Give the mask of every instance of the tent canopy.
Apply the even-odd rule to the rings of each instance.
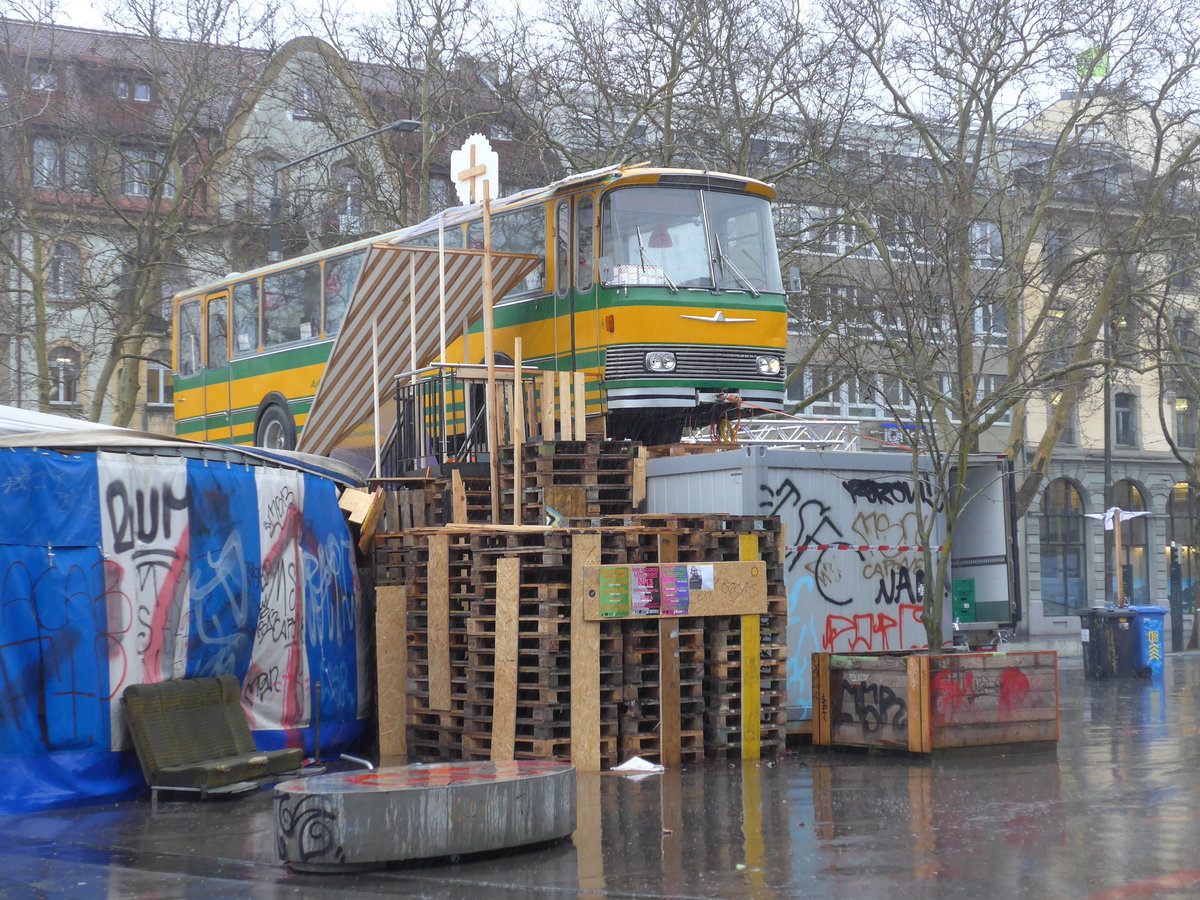
[[[439,249],[380,243],[371,245],[347,313],[300,438],[299,450],[328,456],[361,427],[372,422],[376,391],[379,397],[382,434],[388,434],[395,423],[395,408],[389,397],[394,375],[437,361],[441,352]],[[461,334],[464,327],[483,314],[484,251],[475,250],[445,250],[445,323],[447,342]],[[540,256],[492,252],[493,297],[503,297],[541,264]],[[379,383],[373,385],[373,346],[377,346]],[[415,326],[416,359],[410,351],[411,329]]]

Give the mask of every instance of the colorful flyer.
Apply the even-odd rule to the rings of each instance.
[[[630,616],[630,570],[624,567],[601,567],[598,574],[599,604],[599,613],[602,618],[625,618]]]
[[[662,565],[660,569],[661,597],[661,614],[665,616],[670,615],[684,616],[688,614],[690,603],[689,576],[688,565]]]
[[[631,590],[632,616],[659,615],[661,607],[661,599],[658,566],[634,566],[630,568],[631,574]]]

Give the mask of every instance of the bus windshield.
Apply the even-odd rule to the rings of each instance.
[[[769,204],[765,198],[731,192],[665,187],[635,187],[611,191],[603,200],[601,278],[607,286],[638,285],[664,285],[673,289],[698,289],[782,293],[782,284]]]

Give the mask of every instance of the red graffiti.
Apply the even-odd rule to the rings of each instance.
[[[935,721],[950,722],[958,713],[987,711],[994,712],[997,721],[1010,717],[1013,711],[1028,705],[1030,698],[1030,684],[1027,675],[1018,668],[1008,667],[995,674],[995,670],[963,671],[946,669],[935,673],[931,683],[931,692]]]
[[[925,631],[921,619],[922,606],[913,604],[900,604],[891,612],[857,614],[851,617],[834,615],[828,616],[822,641],[822,649],[829,652],[855,652],[903,649],[919,649],[925,646]]]
[[[177,587],[187,579],[186,570],[190,538],[190,529],[184,531],[176,550],[174,561],[168,575],[162,583],[151,619],[150,633],[144,658],[142,678],[143,683],[156,683],[164,680],[164,656],[167,652],[167,637],[170,629],[176,628],[178,623],[171,620],[178,611],[176,605]]]

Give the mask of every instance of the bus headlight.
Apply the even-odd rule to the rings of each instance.
[[[645,368],[649,371],[656,371],[667,372],[675,370],[677,362],[675,353],[668,351],[656,351],[645,354],[644,363]]]
[[[761,375],[777,375],[781,370],[781,363],[778,357],[766,355],[761,355],[756,357],[757,368]]]

